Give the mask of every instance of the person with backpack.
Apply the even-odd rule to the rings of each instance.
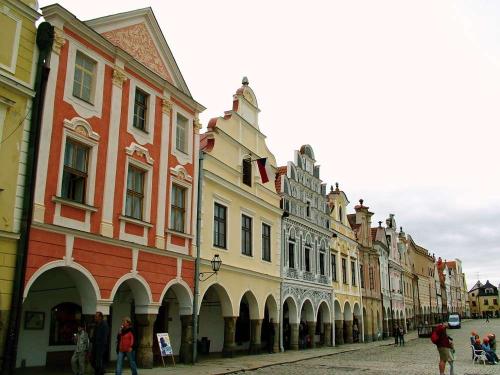
[[[136,341],[133,333],[132,326],[130,318],[124,317],[122,323],[121,329],[118,338],[118,355],[116,365],[116,375],[121,375],[122,373],[123,362],[125,355],[127,358],[133,375],[138,375],[137,368],[134,357],[133,353],[134,343]]]
[[[439,367],[440,375],[444,375],[445,371],[446,363],[450,361],[450,367],[453,372],[453,361],[452,354],[453,344],[447,334],[446,329],[448,327],[447,323],[441,323],[436,326],[433,331],[431,335],[431,340],[437,347],[439,355]]]

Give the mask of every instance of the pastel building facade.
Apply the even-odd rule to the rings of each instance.
[[[55,39],[50,59],[50,69],[42,121],[35,194],[24,289],[23,320],[19,339],[18,366],[48,366],[67,361],[74,348],[72,336],[78,322],[85,321],[92,330],[93,315],[97,310],[104,314],[111,328],[111,342],[116,337],[123,316],[131,317],[137,333],[138,345],[137,359],[141,367],[152,367],[154,360],[159,360],[159,351],[153,341],[155,332],[170,332],[174,353],[189,362],[192,349],[192,324],[196,207],[197,189],[198,115],[204,108],[193,99],[150,8],[113,15],[83,22],[58,4],[42,8],[44,19],[55,27]],[[115,345],[110,345],[109,358],[116,359]]]
[[[207,130],[202,136],[203,163],[201,225],[201,273],[211,272],[211,261],[217,254],[223,262],[221,268],[216,276],[203,277],[200,284],[198,312],[199,318],[199,329],[198,336],[205,346],[202,354],[221,351],[224,356],[230,356],[239,351],[257,353],[268,344],[271,323],[275,333],[273,350],[279,351],[279,324],[281,320],[280,294],[281,276],[281,253],[282,239],[280,198],[275,189],[274,175],[277,161],[266,145],[266,138],[259,125],[258,117],[259,111],[257,97],[245,77],[233,96],[232,108],[219,117],[210,120]],[[260,175],[256,160],[265,158],[269,173],[267,181]]]
[[[359,342],[363,339],[360,334],[362,327],[362,308],[361,285],[356,281],[360,279],[359,270],[359,252],[355,233],[348,220],[347,212],[349,201],[344,191],[340,190],[337,182],[334,190],[333,185],[328,195],[328,203],[330,211],[330,226],[333,232],[333,236],[330,246],[331,275],[334,294],[335,345],[341,345],[345,343]],[[352,328],[357,326],[357,332]]]
[[[35,95],[34,88],[34,79],[37,57],[37,48],[35,43],[36,33],[35,23],[40,17],[36,1],[14,1],[0,0],[0,29],[2,34],[0,44],[0,159],[2,163],[0,177],[0,216],[1,220],[0,229],[0,368],[3,360],[4,344],[8,330],[17,253],[21,227],[27,156],[32,104],[32,99]]]

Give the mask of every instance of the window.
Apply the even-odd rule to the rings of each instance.
[[[493,299],[493,305],[498,305],[498,303],[497,299]]]
[[[362,263],[360,266],[360,280],[361,288],[365,288],[364,277],[364,269]]]
[[[320,275],[325,275],[325,253],[321,252],[320,253],[319,261],[320,271]]]
[[[226,248],[226,231],[227,227],[226,226],[227,208],[221,204],[215,203],[214,206],[214,246],[224,248]]]
[[[263,223],[262,226],[262,259],[266,261],[271,261],[271,248],[270,250],[271,242],[271,227],[268,225]]]
[[[79,51],[78,50],[76,54],[75,67],[74,77],[73,84],[73,96],[77,97],[87,102],[91,103],[93,94],[95,78],[96,62],[90,58]]]
[[[308,247],[305,247],[305,271],[307,272],[311,272],[310,252],[312,250]]]
[[[65,302],[67,303],[62,303],[54,307],[51,311],[50,324],[49,345],[74,345],[74,338],[73,334],[77,332],[78,325],[80,322],[82,309],[78,304]]]
[[[250,256],[252,256],[252,218],[242,214],[241,240],[242,242],[242,254]]]
[[[81,203],[85,203],[85,195],[88,173],[88,164],[89,148],[75,141],[68,139],[66,143],[64,159],[64,164],[62,184],[61,195],[64,198]]]
[[[356,284],[356,269],[355,262],[353,261],[351,261],[351,273],[352,285],[355,286]]]
[[[176,149],[186,154],[188,153],[188,123],[189,123],[188,119],[178,113],[177,112],[176,135]]]
[[[142,220],[143,214],[144,188],[144,177],[146,172],[134,166],[129,165],[128,169],[127,184],[127,190],[125,211],[125,215],[137,219]]]
[[[488,299],[484,299],[484,305],[489,305]]]
[[[288,264],[289,268],[295,268],[295,243],[293,242],[289,242],[288,245]]]
[[[475,301],[471,301],[473,307],[476,307],[476,302]]]
[[[337,256],[335,254],[331,254],[331,265],[332,271],[331,269],[332,275],[332,279],[333,281],[337,281],[337,264],[336,260]]]
[[[309,202],[307,202],[306,207],[306,216],[309,218],[311,214],[311,203]]]
[[[347,284],[347,260],[344,258],[342,258],[342,275],[343,283],[346,284]]]
[[[252,165],[251,158],[244,158],[242,162],[243,182],[244,184],[248,186],[252,186]]]
[[[136,88],[135,94],[134,107],[133,125],[134,127],[143,131],[147,130],[146,124],[147,114],[147,107],[148,99],[149,95],[140,89]]]
[[[339,207],[339,221],[343,222],[342,221],[342,207]]]
[[[172,187],[171,210],[171,229],[178,232],[185,232],[185,197],[186,189],[177,185],[173,184]]]
[[[369,280],[370,288],[371,290],[375,289],[374,271],[373,267],[369,267]]]

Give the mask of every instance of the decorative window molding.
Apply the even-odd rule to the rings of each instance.
[[[192,178],[187,171],[182,165],[177,165],[176,167],[172,168],[170,168],[170,173],[174,176],[180,179],[185,180],[189,182],[192,182],[193,179]]]
[[[192,162],[193,148],[193,125],[194,117],[189,113],[185,111],[181,108],[176,105],[173,116],[172,127],[172,153],[177,159],[180,164],[184,165]],[[177,149],[175,142],[177,138],[177,117],[179,113],[182,116],[187,119],[187,127],[186,132],[187,148],[185,153]]]
[[[11,46],[3,46],[8,50],[10,50],[12,54],[9,63],[7,64],[0,62],[0,68],[1,68],[13,74],[15,74],[17,62],[20,38],[22,23],[21,19],[6,6],[4,5],[0,7],[0,14],[14,22],[14,29],[15,27],[14,36]]]
[[[192,196],[192,184],[172,174],[168,188],[169,205],[166,207],[168,218],[167,224],[165,232],[167,233],[167,249],[170,250],[185,254],[189,254],[189,245],[187,240],[184,246],[175,245],[171,243],[171,236],[173,235],[185,238],[193,238],[192,229],[192,199],[188,198]],[[179,233],[171,229],[172,218],[171,215],[172,191],[173,185],[177,185],[186,189],[185,194],[186,198],[185,203],[185,224],[184,233]]]
[[[97,117],[102,118],[104,78],[104,73],[106,62],[102,57],[92,50],[81,44],[77,41],[67,36],[69,42],[68,49],[68,56],[66,74],[67,73],[64,90],[64,100],[71,104],[80,117],[85,118]],[[95,69],[95,73],[93,85],[93,93],[91,103],[85,101],[73,96],[73,87],[77,52],[81,53],[93,60],[96,64]]]
[[[83,136],[91,139],[98,142],[100,138],[99,134],[93,131],[89,123],[85,120],[79,117],[75,117],[71,120],[64,119],[63,123],[64,127],[73,131]]]
[[[154,137],[156,105],[156,92],[148,86],[137,80],[132,78],[130,81],[129,90],[128,116],[127,127],[127,131],[132,134],[137,143],[144,145],[148,143],[153,144]],[[146,122],[145,131],[144,131],[133,126],[136,88],[149,95],[148,100],[148,107],[146,115]]]
[[[143,157],[147,160],[146,161],[149,165],[153,165],[154,161],[154,159],[152,158],[148,149],[132,141],[131,145],[125,148],[126,152],[126,154],[132,156],[136,152],[138,156]]]

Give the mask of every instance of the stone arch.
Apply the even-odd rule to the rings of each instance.
[[[351,321],[353,318],[353,313],[351,309],[351,307],[348,301],[346,301],[344,305],[344,310],[343,308],[344,313],[343,315],[344,321]]]
[[[260,311],[259,304],[254,294],[250,290],[246,290],[241,296],[239,299],[239,303],[240,305],[244,297],[247,301],[249,306],[250,319],[257,319],[261,318],[259,312]]]
[[[290,324],[294,324],[299,323],[298,309],[298,305],[295,299],[291,296],[287,296],[284,300],[283,306],[284,305],[286,304],[288,311],[288,319]]]
[[[338,300],[336,299],[335,298],[334,305],[334,314],[335,320],[343,320],[343,312],[340,304]]]
[[[159,301],[160,305],[169,289],[171,289],[174,293],[177,298],[179,305],[179,310],[180,315],[188,315],[192,314],[193,308],[193,297],[192,292],[187,283],[183,280],[173,279],[166,285],[162,292]]]
[[[111,300],[114,300],[117,292],[120,286],[126,284],[131,290],[137,307],[138,306],[146,306],[152,303],[153,300],[151,291],[149,286],[147,282],[140,274],[129,273],[122,276],[115,284],[111,292],[110,297]]]
[[[305,298],[301,306],[300,313],[301,311],[301,319],[304,317],[307,321],[311,322],[316,320],[316,317],[314,313],[314,309],[312,301],[308,298]],[[304,311],[304,315],[303,317],[302,315],[302,311]]]
[[[280,321],[279,316],[278,306],[276,301],[273,295],[269,294],[266,299],[264,304],[264,308],[267,307],[268,309],[270,319],[274,319],[272,320],[276,323]]]
[[[198,314],[200,313],[201,305],[203,301],[203,298],[212,287],[219,299],[221,307],[222,315],[226,317],[234,316],[234,312],[233,305],[229,296],[225,288],[220,284],[214,281],[205,291],[201,297],[199,301]]]
[[[76,286],[80,295],[82,302],[85,301],[82,305],[82,314],[91,314],[95,313],[97,306],[97,301],[101,299],[100,289],[95,279],[92,275],[86,268],[79,264],[74,262],[68,264],[63,260],[59,260],[48,263],[39,268],[30,278],[26,284],[23,295],[23,302],[27,297],[30,289],[39,277],[49,271],[59,269],[67,274],[72,279]]]
[[[325,323],[331,323],[331,315],[330,307],[326,301],[321,301],[319,306],[318,307],[318,313],[321,311],[322,316],[324,324]]]

